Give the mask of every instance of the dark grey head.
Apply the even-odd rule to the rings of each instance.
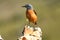
[[[27,4],[23,6],[21,6],[26,8],[29,9],[33,9],[32,5],[31,4]]]

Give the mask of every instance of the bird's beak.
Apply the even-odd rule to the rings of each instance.
[[[27,6],[23,6],[21,7],[25,7]]]

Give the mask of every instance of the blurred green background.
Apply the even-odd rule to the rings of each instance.
[[[42,38],[43,37],[42,39],[45,40],[60,40],[60,0],[0,0],[0,35],[2,35],[3,39],[6,40],[17,40],[17,39],[21,34],[23,28],[26,22],[25,12],[25,8],[23,8],[20,6],[27,4],[28,3],[32,4],[34,8],[37,13],[38,17],[38,26],[39,24],[42,30],[43,34]]]

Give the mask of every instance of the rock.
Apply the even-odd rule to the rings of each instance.
[[[4,40],[3,39],[0,34],[0,40]]]
[[[18,38],[18,40],[42,40],[42,32],[40,27],[34,27],[36,28],[25,25],[24,30],[23,28],[24,32],[23,30],[24,35]]]

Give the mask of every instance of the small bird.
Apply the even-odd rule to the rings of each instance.
[[[34,9],[33,10],[33,6],[31,4],[27,4],[23,6],[21,6],[26,8],[26,18],[28,19],[29,23],[31,22],[35,25],[37,25],[37,15]]]

